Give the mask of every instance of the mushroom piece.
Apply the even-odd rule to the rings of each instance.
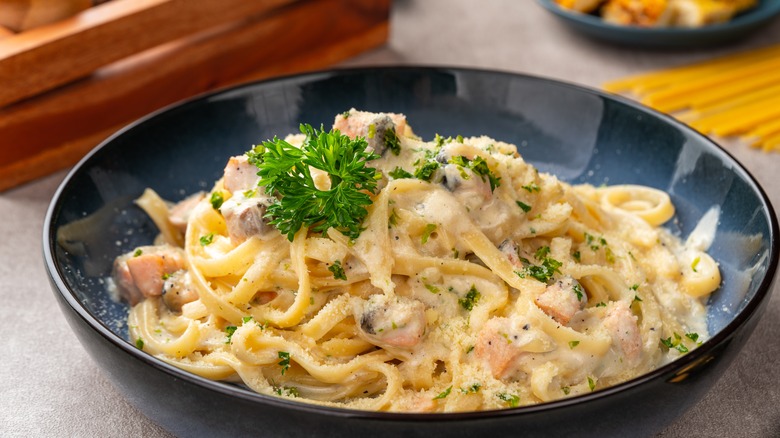
[[[268,206],[274,202],[273,198],[262,196],[252,196],[252,191],[236,192],[231,198],[224,202],[220,208],[220,212],[225,220],[229,237],[234,244],[239,244],[253,236],[257,235],[261,237],[268,236],[275,228],[269,224],[269,219],[264,217]]]
[[[425,333],[426,325],[424,304],[416,300],[403,297],[389,298],[385,295],[373,295],[356,308],[355,318],[359,323],[360,333],[368,341],[383,348],[398,349],[411,349],[419,344]]]

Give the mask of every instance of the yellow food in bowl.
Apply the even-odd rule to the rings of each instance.
[[[647,27],[697,27],[726,22],[738,14],[757,5],[757,0],[556,0],[560,7],[584,13],[596,13],[606,22],[619,25]]]

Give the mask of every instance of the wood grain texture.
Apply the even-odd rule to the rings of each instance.
[[[23,32],[13,37],[0,40],[0,107],[18,101],[86,76],[98,68],[166,42],[221,25],[265,13],[294,0],[115,0],[87,10],[74,17],[49,25]]]
[[[0,110],[0,191],[73,164],[100,141],[125,124],[156,109],[196,94],[246,81],[310,70],[321,69],[384,43],[388,36],[389,1],[355,0],[304,0],[289,5],[267,15],[172,42],[136,55],[98,70],[90,77]]]

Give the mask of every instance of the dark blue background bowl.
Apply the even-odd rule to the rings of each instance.
[[[52,200],[44,227],[44,255],[53,290],[68,321],[89,353],[130,402],[154,421],[174,433],[187,436],[244,436],[269,433],[287,437],[344,435],[446,437],[523,433],[550,436],[641,436],[659,431],[701,398],[723,372],[752,331],[767,302],[778,260],[777,221],[767,198],[751,176],[723,150],[684,125],[627,100],[549,80],[506,73],[445,68],[390,68],[323,72],[256,83],[188,101],[138,121],[105,141],[70,172]],[[248,150],[254,142],[295,131],[300,122],[330,125],[335,114],[351,108],[405,113],[420,136],[484,134],[516,144],[526,160],[573,183],[642,184],[669,191],[678,211],[669,228],[685,237],[709,208],[718,204],[723,210],[711,253],[721,265],[724,285],[710,299],[708,322],[713,337],[696,350],[655,371],[612,388],[556,402],[499,411],[446,414],[403,414],[364,412],[320,407],[257,394],[234,385],[211,381],[183,372],[135,348],[126,338],[127,305],[110,300],[104,281],[116,256],[138,245],[150,243],[157,232],[151,221],[131,202],[148,186],[172,201],[198,190],[208,190],[221,173],[228,157]]]
[[[644,28],[611,24],[594,15],[584,14],[562,8],[553,0],[536,0],[540,5],[552,13],[566,25],[583,34],[602,40],[629,46],[653,48],[687,48],[711,46],[730,42],[746,36],[766,25],[780,15],[780,0],[760,0],[758,6],[739,15],[725,23],[696,28]]]

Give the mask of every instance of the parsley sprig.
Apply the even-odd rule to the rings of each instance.
[[[306,225],[316,232],[326,232],[328,228],[336,229],[351,238],[357,238],[362,230],[361,225],[367,213],[366,207],[372,203],[371,196],[375,191],[380,173],[366,164],[380,156],[366,150],[368,145],[364,138],[351,139],[337,131],[326,132],[322,126],[319,131],[307,124],[301,124],[300,131],[307,136],[300,149],[276,137],[272,140],[264,142],[247,153],[249,160],[259,168],[260,185],[265,187],[266,192],[276,197],[277,201],[268,207],[266,216],[275,227],[291,241],[297,231]],[[320,190],[315,186],[310,167],[326,171],[330,177],[332,187],[328,190]]]

